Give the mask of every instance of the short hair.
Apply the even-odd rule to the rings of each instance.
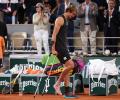
[[[76,6],[75,5],[71,3],[66,9],[65,12],[72,12],[77,11]]]

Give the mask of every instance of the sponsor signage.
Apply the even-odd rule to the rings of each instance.
[[[20,77],[19,88],[19,92],[24,93],[35,93],[36,88],[37,86],[38,80],[37,76],[38,77],[37,75],[21,75]]]
[[[33,68],[31,69],[37,70],[41,69],[42,65],[40,62],[40,57],[32,55],[27,55],[19,54],[17,55],[11,55],[10,58],[10,69],[14,67],[18,68],[18,70],[29,68]],[[32,57],[34,58],[31,58]]]
[[[39,82],[40,84],[39,83],[39,88],[37,92],[37,93],[41,94],[42,93],[55,94],[55,92],[53,86],[55,84],[56,80],[57,77],[54,76],[50,76],[49,78],[45,76],[41,77],[39,76],[41,75],[21,75],[20,80],[19,87],[19,91],[22,93],[35,93],[36,89],[38,85]]]
[[[89,91],[90,95],[107,95],[115,93],[119,92],[118,91],[118,83],[117,76],[113,76],[107,75],[106,74],[102,75],[102,76],[99,82],[98,83],[98,79],[99,75],[98,74],[94,74],[94,78],[91,78],[90,76],[89,81]]]
[[[24,69],[28,67],[35,69],[39,69],[43,66],[42,65],[39,61],[40,61],[38,58],[34,57],[34,59],[30,60],[27,59],[29,58],[22,56],[19,57],[13,56],[11,57],[10,58],[10,68],[17,66],[19,66],[19,69],[24,68]],[[86,64],[88,63],[89,59],[101,59],[106,61],[111,60],[115,58],[116,58],[116,63],[118,70],[119,73],[118,78],[118,83],[120,86],[120,56],[105,56],[101,55],[103,56],[90,56],[84,57]],[[84,84],[87,85],[89,84],[88,69],[88,67],[86,66],[84,71],[82,72],[83,80]]]
[[[4,74],[1,74],[0,77],[0,92],[2,92],[2,90],[5,86],[6,85],[10,83],[11,79],[11,75],[7,74],[8,75]]]
[[[39,88],[39,93],[42,94],[40,93],[45,94],[55,94],[55,90],[54,90],[53,86],[57,80],[57,77],[55,76],[50,76],[49,78],[47,77],[38,77],[39,79],[38,78],[38,83],[40,83]],[[40,80],[41,80],[41,81],[40,82]]]

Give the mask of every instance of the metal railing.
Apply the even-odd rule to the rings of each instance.
[[[6,49],[5,52],[18,53],[16,52],[23,53],[37,53],[37,49],[35,44],[35,40],[33,40],[33,37],[24,39],[22,38],[18,38],[20,37],[16,38],[17,39],[7,41],[6,45]],[[99,52],[104,52],[105,50],[105,44],[104,46],[105,42],[105,38],[111,38],[120,39],[120,37],[96,37],[96,46],[97,52],[101,51]],[[74,43],[74,45],[73,45],[76,51],[77,50],[82,50],[82,48],[81,37],[70,37],[66,38],[68,39],[72,39]],[[19,43],[23,43],[18,45],[16,44],[19,44],[15,42],[19,42],[17,41],[22,41]],[[86,46],[89,48],[90,48],[90,45]],[[86,38],[86,37],[82,37],[83,38],[87,39]],[[68,47],[72,47],[70,46],[68,45]],[[111,47],[115,47],[113,46],[111,45]],[[51,39],[50,37],[49,42]],[[118,46],[119,48],[119,45]]]

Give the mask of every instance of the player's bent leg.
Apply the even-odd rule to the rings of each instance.
[[[58,95],[62,95],[60,88],[60,85],[55,84],[54,86],[53,86],[55,90]]]

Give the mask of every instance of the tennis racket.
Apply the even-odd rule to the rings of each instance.
[[[20,71],[16,77],[8,84],[6,84],[4,88],[2,90],[2,94],[6,94],[11,93],[13,92],[13,88],[16,83],[16,82],[19,77],[21,73],[22,74],[23,71]]]

